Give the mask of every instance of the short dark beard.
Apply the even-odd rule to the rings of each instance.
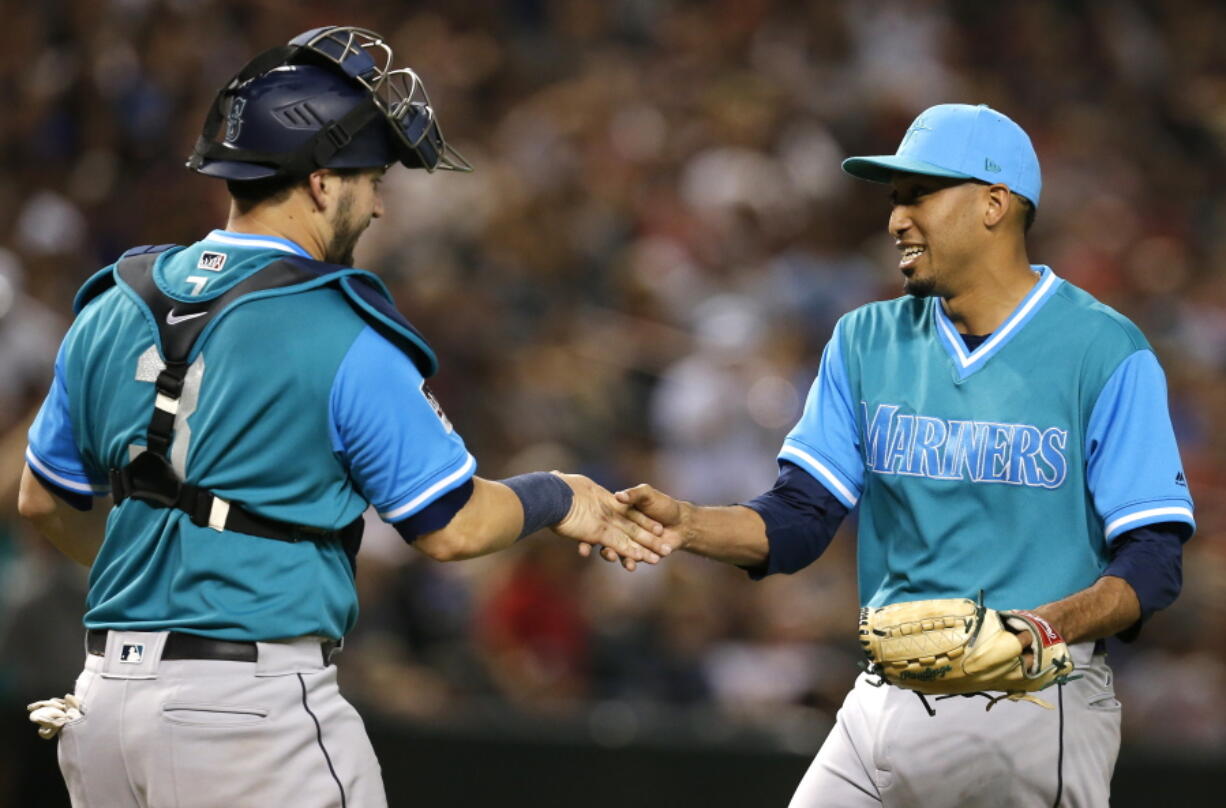
[[[917,298],[927,298],[933,296],[936,292],[936,286],[935,281],[931,278],[913,279],[915,278],[905,278],[904,283],[903,292]]]
[[[360,237],[365,228],[357,228],[350,219],[350,215],[353,205],[353,192],[347,192],[340,197],[333,220],[333,236],[326,250],[324,258],[325,262],[343,266],[353,266],[354,259],[353,252]]]

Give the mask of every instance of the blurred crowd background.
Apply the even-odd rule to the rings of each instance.
[[[780,441],[795,420],[836,317],[859,304],[900,294],[886,190],[843,177],[838,162],[848,154],[890,153],[917,111],[940,101],[985,102],[1009,114],[1032,135],[1044,169],[1044,196],[1030,240],[1031,256],[1138,322],[1160,354],[1200,529],[1185,551],[1183,596],[1130,646],[1113,645],[1127,743],[1226,753],[1226,438],[1216,419],[1226,407],[1226,5],[1212,1],[1034,0],[1024,3],[783,0],[463,0],[340,5],[300,0],[51,0],[6,4],[0,123],[0,494],[0,680],[7,725],[21,720],[19,703],[66,692],[79,665],[84,574],[30,535],[12,513],[26,427],[45,391],[76,286],[133,244],[193,241],[225,222],[225,186],[183,168],[215,90],[251,55],[313,26],[344,23],[374,27],[424,79],[448,139],[478,168],[471,176],[392,170],[386,185],[386,211],[359,247],[357,264],[378,271],[443,360],[432,388],[489,478],[549,467],[580,471],[613,489],[644,481],[703,504],[745,501],[771,485]],[[583,722],[602,743],[628,743],[646,727],[689,722],[709,733],[751,731],[765,743],[811,755],[857,671],[852,522],[820,561],[797,575],[753,583],[741,571],[687,556],[635,572],[576,556],[573,544],[538,535],[492,558],[440,566],[372,521],[359,568],[363,616],[342,657],[346,692],[383,716],[411,722]]]

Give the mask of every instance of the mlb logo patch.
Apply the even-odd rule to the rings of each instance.
[[[210,251],[206,251],[201,254],[197,267],[199,269],[217,272],[222,270],[227,260],[227,255],[223,253]]]
[[[120,662],[131,664],[138,664],[142,663],[145,647],[143,643],[124,643],[121,648],[120,657]]]

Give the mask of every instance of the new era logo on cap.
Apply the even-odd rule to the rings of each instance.
[[[985,163],[984,167],[986,171],[994,173],[999,173],[1002,171],[1001,167],[990,158],[985,158]]]

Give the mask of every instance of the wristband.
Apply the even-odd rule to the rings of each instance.
[[[548,526],[554,525],[566,518],[570,511],[573,500],[573,489],[559,476],[546,472],[533,472],[504,479],[499,481],[510,488],[520,500],[523,510],[523,527],[517,540]]]

